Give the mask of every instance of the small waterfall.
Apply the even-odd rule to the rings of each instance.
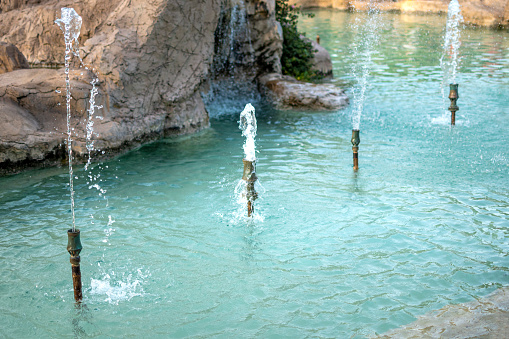
[[[356,33],[353,45],[353,57],[354,61],[352,65],[352,74],[356,81],[356,83],[352,90],[353,97],[352,128],[359,131],[360,125],[360,121],[365,101],[365,94],[369,84],[368,82],[370,73],[373,65],[372,56],[376,51],[375,49],[379,41],[379,32],[382,27],[382,21],[380,15],[380,11],[373,0],[369,4],[369,9],[366,19],[362,20],[360,16],[356,16],[352,29]]]
[[[221,77],[228,76],[233,77],[238,75],[237,67],[247,67],[254,62],[254,51],[251,40],[251,34],[247,18],[246,8],[243,0],[236,1],[232,0],[232,2],[226,3],[221,10],[219,22],[218,26],[215,32],[215,51],[212,70],[214,77]]]

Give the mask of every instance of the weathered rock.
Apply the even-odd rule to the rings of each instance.
[[[17,48],[17,47],[11,44],[3,42],[0,42],[0,74],[13,71],[19,69],[29,68],[29,64],[24,56]]]
[[[222,0],[219,23],[215,32],[215,48],[213,72],[214,77],[220,79],[233,77],[242,81],[252,81],[258,74],[274,72],[281,72],[282,36],[275,18],[275,0]]]
[[[465,23],[470,24],[489,27],[509,26],[509,14],[507,14],[507,0],[459,0],[461,7]],[[414,12],[425,13],[445,13],[448,9],[449,0],[383,0],[376,3],[381,10],[388,11]],[[341,10],[350,10],[354,9],[363,11],[369,9],[369,0],[290,0],[290,4],[301,6],[304,8],[321,7],[328,8],[333,8]]]
[[[141,0],[119,1],[113,0],[106,5],[101,1],[92,1],[75,6],[78,13],[83,16],[84,30],[90,37],[82,48],[82,56],[85,63],[93,66],[100,79],[99,95],[95,101],[104,107],[96,114],[103,116],[103,120],[96,120],[94,126],[97,132],[95,146],[111,154],[166,135],[190,133],[208,126],[209,120],[198,90],[209,69],[214,42],[213,33],[217,23],[219,0],[181,0],[177,1],[157,0],[148,2]],[[26,133],[34,133],[39,137],[30,141],[20,133],[3,134],[1,141],[3,148],[0,167],[9,167],[16,163],[25,164],[33,160],[40,162],[43,152],[52,152],[52,145],[62,143],[65,102],[62,93],[55,93],[56,88],[63,92],[65,88],[63,72],[54,70],[31,70],[24,73],[12,72],[0,75],[0,95],[7,115],[32,115],[39,125],[25,124],[33,128]],[[0,15],[0,32],[6,32],[2,39],[13,41],[24,47],[30,60],[57,63],[63,61],[63,34],[53,22],[61,7],[68,5],[67,1],[59,2],[49,0],[40,5],[27,8],[22,6]],[[75,132],[73,149],[79,158],[85,154],[85,113],[87,108],[90,84],[74,81],[72,110]],[[13,153],[5,150],[8,145],[17,145],[18,151]],[[28,34],[22,34],[24,26],[30,28]],[[30,154],[29,149],[37,149],[37,154]],[[22,125],[12,124],[10,131]],[[104,14],[105,5],[112,10]]]
[[[282,76],[276,73],[272,73],[263,76],[259,78],[260,89],[279,109],[290,109],[294,108],[314,110],[332,110],[344,107],[348,104],[348,98],[343,90],[331,84],[316,84],[300,82],[289,76]]]
[[[63,146],[67,131],[66,122],[65,87],[63,70],[35,69],[28,69],[24,70],[18,70],[0,75],[0,120],[5,122],[0,130],[0,173],[6,173],[27,167],[57,163],[65,157],[64,146]],[[82,127],[86,110],[90,84],[83,81],[72,80],[72,104],[74,113],[72,123],[72,127],[78,130]]]
[[[328,51],[317,42],[306,37],[301,35],[300,38],[311,43],[313,48],[314,52],[312,63],[312,70],[317,72],[320,75],[326,78],[333,78],[333,69],[331,57]]]
[[[202,83],[208,78],[214,50],[214,32],[217,26],[221,6],[230,6],[239,0],[123,0],[75,2],[70,0],[13,0],[0,3],[0,40],[17,45],[33,66],[62,65],[64,58],[63,34],[54,22],[63,7],[73,7],[83,19],[80,38],[82,59],[99,77],[97,104],[104,107],[95,113],[103,118],[95,120],[95,147],[112,154],[164,136],[194,132],[209,126],[209,119],[199,91]],[[17,162],[22,167],[43,162],[45,151],[48,156],[57,155],[65,136],[65,123],[64,76],[60,70],[29,70],[0,74],[0,97],[5,117],[10,119],[9,131],[0,135],[0,168],[15,168]],[[245,59],[244,72],[250,71],[251,81],[256,75],[270,71],[280,71],[280,58],[282,50],[282,39],[277,29],[274,0],[245,0],[244,15],[248,36],[244,39],[252,56]],[[88,77],[87,82],[73,78],[72,122],[74,129],[73,151],[78,158],[85,155],[85,126],[90,75],[74,61],[74,69]]]

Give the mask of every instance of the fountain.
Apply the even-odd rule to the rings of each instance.
[[[73,8],[61,8],[61,18],[54,21],[60,27],[64,34],[65,44],[65,70],[66,92],[67,128],[67,145],[69,173],[69,183],[71,204],[72,224],[72,228],[68,230],[68,244],[67,249],[71,256],[72,272],[75,301],[79,303],[82,299],[81,283],[80,260],[79,254],[82,248],[80,240],[80,231],[76,229],[75,222],[73,172],[72,162],[73,158],[72,145],[71,112],[71,108],[70,104],[71,98],[71,90],[69,74],[70,68],[70,62],[73,54],[79,56],[78,45],[78,39],[82,23],[82,19]]]
[[[352,137],[351,141],[353,146],[352,148],[353,154],[353,167],[354,171],[357,171],[359,167],[358,166],[358,151],[359,147],[358,146],[360,142],[360,139],[359,134],[360,132],[361,131],[353,129],[355,130],[352,130]]]
[[[242,112],[240,116],[239,127],[242,131],[242,135],[246,137],[246,140],[243,146],[245,155],[243,161],[244,167],[242,179],[246,185],[244,196],[247,201],[247,211],[248,217],[251,217],[254,210],[254,202],[258,196],[254,186],[257,179],[256,172],[255,139],[257,129],[257,125],[254,108],[251,104],[247,104]]]
[[[86,251],[73,254],[84,254],[83,295],[88,311],[77,310],[68,280],[68,263],[63,263],[62,236],[69,223],[68,168],[45,168],[0,178],[0,338],[69,337],[76,319],[82,329],[76,337],[143,337],[150,333],[162,337],[342,337],[373,338],[435,310],[479,299],[506,285],[509,266],[507,216],[509,193],[507,186],[509,120],[505,118],[509,103],[506,98],[509,32],[471,28],[462,38],[462,94],[475,91],[467,104],[484,112],[468,116],[470,122],[448,134],[430,123],[430,117],[444,106],[437,93],[443,75],[438,65],[446,17],[384,13],[383,18],[392,28],[380,30],[376,68],[371,71],[362,117],[363,131],[363,155],[376,158],[376,163],[364,164],[358,175],[337,172],[338,165],[351,166],[351,157],[337,157],[338,129],[351,140],[352,121],[348,109],[333,112],[281,111],[236,95],[235,107],[217,101],[206,108],[223,114],[210,116],[211,127],[196,135],[159,140],[104,162],[101,178],[110,192],[107,207],[93,190],[88,190],[84,170],[74,164],[76,197],[76,227],[85,231],[82,221],[92,210],[96,216],[122,215],[109,234],[99,222],[86,227]],[[355,83],[348,51],[358,32],[348,29],[354,17],[367,18],[365,13],[322,10],[314,18],[301,21],[306,33],[319,26],[323,46],[332,51],[334,68],[343,83]],[[256,172],[263,173],[255,184],[258,195],[251,218],[247,218],[245,197],[242,202],[243,220],[228,217],[237,207],[231,196],[238,181],[247,193],[247,182],[241,179],[244,137],[239,132],[239,115],[249,101],[256,109],[256,150],[263,146],[263,165],[256,151]],[[460,309],[466,313],[485,312],[470,306]],[[267,194],[258,186],[263,178]],[[409,39],[409,31],[417,34],[418,39]],[[415,336],[429,334],[426,327]],[[256,218],[263,212],[263,223]]]
[[[446,31],[444,37],[444,49],[443,54],[440,60],[441,67],[444,74],[442,85],[442,97],[445,102],[445,88],[447,83],[450,83],[450,91],[449,98],[451,102],[449,109],[451,113],[451,125],[455,125],[455,114],[459,109],[456,102],[459,97],[458,94],[458,85],[456,82],[456,77],[460,59],[459,59],[458,54],[461,43],[460,38],[460,28],[459,26],[463,19],[460,6],[458,0],[451,0],[448,7],[448,13],[446,27]]]
[[[356,80],[356,84],[352,90],[353,97],[352,122],[353,165],[354,171],[358,171],[358,153],[360,122],[366,98],[366,91],[369,85],[368,79],[372,68],[372,56],[375,52],[375,48],[379,40],[379,32],[382,27],[382,22],[380,16],[380,11],[376,2],[372,0],[368,3],[369,8],[366,19],[363,21],[357,16],[352,26],[353,30],[357,32],[353,45],[354,62],[352,66],[352,75]]]

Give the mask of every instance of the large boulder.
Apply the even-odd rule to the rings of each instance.
[[[22,53],[18,49],[17,47],[11,44],[0,41],[0,74],[13,71],[18,69],[22,69],[29,68],[28,62]]]
[[[259,78],[260,89],[268,98],[272,102],[280,109],[295,109],[322,110],[335,110],[347,106],[349,101],[347,96],[343,90],[332,84],[317,84],[301,82],[290,76],[283,76],[276,73],[267,74]]]
[[[331,57],[328,51],[323,47],[315,40],[310,39],[302,35],[301,34],[300,38],[305,41],[311,43],[313,49],[312,70],[316,72],[319,75],[326,78],[333,78],[333,69]]]
[[[94,121],[96,146],[111,155],[145,142],[165,136],[195,132],[209,125],[208,115],[199,93],[200,84],[207,76],[214,44],[213,33],[216,27],[219,9],[219,0],[156,0],[149,2],[142,0],[119,1],[115,0],[106,2],[95,0],[73,4],[69,1],[41,0],[39,4],[30,3],[9,7],[9,11],[0,13],[0,39],[17,44],[33,64],[62,64],[64,55],[63,34],[53,21],[60,16],[60,8],[72,5],[83,18],[81,55],[85,64],[95,71],[99,79],[99,93],[95,103],[104,107],[95,114],[103,117]],[[64,73],[60,70],[33,69],[0,74],[0,100],[2,104],[2,116],[13,122],[0,135],[0,167],[6,171],[13,168],[46,163],[44,154],[55,154],[55,147],[62,144],[66,132],[65,124]],[[77,77],[84,73],[86,80],[73,80],[73,97],[72,110],[74,133],[74,154],[79,158],[86,154],[85,125],[88,102],[91,76],[76,63]]]

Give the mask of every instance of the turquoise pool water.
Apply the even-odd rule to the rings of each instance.
[[[442,77],[439,63],[445,17],[381,14],[385,23],[361,122],[360,171],[352,172],[350,108],[333,112],[276,111],[257,101],[239,100],[210,103],[211,128],[195,136],[158,141],[95,167],[94,175],[100,174],[102,193],[86,184],[86,173],[79,167],[75,183],[77,228],[81,228],[84,307],[74,307],[66,230],[71,226],[67,171],[63,168],[36,170],[0,179],[0,337],[170,337],[175,338],[368,337],[413,321],[417,316],[448,304],[470,301],[509,283],[509,80],[509,32],[467,28],[463,31],[462,62],[458,77],[460,96],[456,127],[449,126],[440,87]],[[349,25],[357,14],[316,10],[316,18],[302,20],[301,27],[311,37],[320,34],[322,43],[333,55],[335,82],[348,90],[355,83],[350,74],[352,33]],[[239,113],[249,101],[257,108],[258,130],[257,136],[259,192],[254,220],[239,217],[233,189],[242,175],[243,138],[238,127]]]

